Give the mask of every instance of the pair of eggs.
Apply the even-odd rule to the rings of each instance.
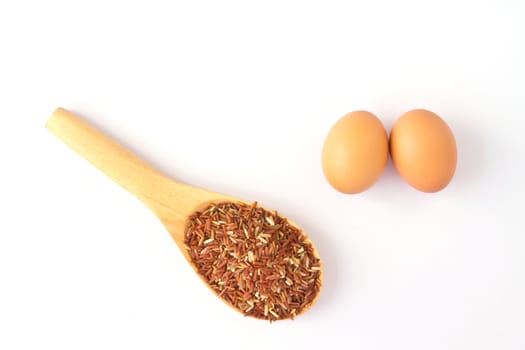
[[[390,134],[390,140],[381,121],[372,113],[365,111],[357,111],[347,114],[334,124],[325,140],[322,153],[322,166],[324,174],[331,186],[342,193],[353,194],[364,191],[372,186],[380,178],[387,164],[389,151],[394,165],[401,177],[410,185],[418,190],[431,193],[439,191],[448,185],[455,172],[457,160],[457,149],[454,135],[444,120],[434,113],[423,109],[416,109],[403,114],[395,123]]]

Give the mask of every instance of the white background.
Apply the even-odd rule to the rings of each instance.
[[[523,1],[346,1],[342,2],[238,1],[4,1],[0,2],[0,205],[0,349],[175,349],[179,348],[236,349],[525,349],[525,136],[525,6]],[[47,117],[58,106],[70,108],[111,135],[167,174],[183,182],[251,200],[276,209],[301,225],[317,245],[324,261],[325,285],[317,305],[294,321],[268,323],[243,317],[218,300],[197,278],[157,219],[144,206],[65,146],[44,128]],[[431,109],[446,119],[457,139],[459,160],[456,176],[444,191],[430,195],[415,191],[402,181],[390,164],[379,182],[367,192],[354,196],[339,194],[326,183],[319,164],[323,140],[331,125],[343,115],[358,108],[372,111],[383,121],[388,131],[399,114],[416,107]]]

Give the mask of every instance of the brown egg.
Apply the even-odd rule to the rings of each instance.
[[[361,192],[367,189],[377,181],[383,172],[388,160],[388,136],[384,127],[379,119],[371,113],[366,111],[355,111],[344,116],[331,128],[325,140],[322,152],[322,166],[324,174],[331,186],[342,193],[353,194]]]
[[[415,109],[404,114],[395,122],[390,135],[390,150],[394,166],[405,181],[418,190],[425,192],[437,192],[447,186],[453,177],[456,168],[457,158],[457,150],[454,135],[444,120],[434,113],[423,109]]]

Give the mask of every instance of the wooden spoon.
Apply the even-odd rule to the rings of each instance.
[[[204,209],[211,203],[227,201],[234,202],[240,202],[251,205],[253,203],[244,200],[180,183],[162,174],[150,166],[131,152],[106,135],[66,109],[58,108],[53,113],[48,120],[46,126],[49,130],[92,164],[121,186],[130,192],[151,209],[160,220],[170,234],[184,256],[197,273],[198,270],[185,247],[185,233],[188,223],[188,218],[197,211]],[[318,298],[320,293],[320,289],[311,303],[300,310],[298,314],[303,313],[309,309]],[[313,243],[307,237],[306,241],[312,245],[315,257],[319,259],[319,254]],[[218,296],[217,292],[209,286],[204,277],[198,274],[208,287]],[[319,281],[322,286],[322,268],[319,274]],[[288,220],[291,225],[300,229],[296,224]]]

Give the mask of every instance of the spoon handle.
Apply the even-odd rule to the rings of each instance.
[[[57,108],[48,120],[46,126],[50,131],[83,157],[117,183],[134,195],[157,214],[162,206],[157,200],[157,196],[167,187],[175,183],[161,174],[131,152],[105,134],[66,109]]]

